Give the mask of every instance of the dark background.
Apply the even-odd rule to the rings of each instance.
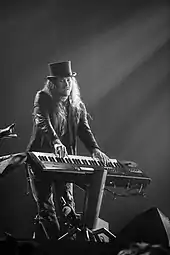
[[[169,202],[170,192],[170,161],[169,157],[170,149],[170,87],[169,83],[170,79],[169,59],[170,45],[169,19],[170,9],[168,1],[134,1],[130,0],[98,1],[64,1],[45,0],[41,1],[9,1],[1,2],[0,13],[0,103],[0,128],[4,128],[15,121],[18,138],[5,140],[0,145],[0,155],[4,155],[24,151],[29,140],[32,124],[31,116],[33,101],[36,91],[43,87],[45,78],[48,74],[48,62],[72,59],[72,69],[78,73],[77,78],[80,85],[82,97],[93,119],[90,123],[102,150],[112,158],[135,161],[152,179],[152,183],[146,189],[146,198],[138,196],[134,197],[112,199],[111,194],[105,193],[100,213],[100,217],[109,223],[111,232],[116,233],[136,215],[153,206],[159,208],[166,216],[170,218],[170,206]],[[4,178],[0,178],[0,236],[6,231],[19,238],[30,238],[33,230],[33,219],[36,207],[31,195],[26,195],[27,187],[24,168],[20,167]],[[77,188],[76,193],[78,211],[82,205],[83,192]],[[79,151],[80,156],[88,153],[80,142]]]

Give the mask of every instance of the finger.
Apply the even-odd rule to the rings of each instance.
[[[107,165],[107,162],[105,158],[104,159],[103,161],[105,166]]]
[[[62,150],[60,148],[59,153],[59,157],[62,158]]]
[[[110,161],[110,160],[107,156],[106,158],[106,163],[109,163]]]
[[[58,149],[55,153],[57,157],[60,157]]]
[[[58,146],[57,148],[56,146],[56,151],[55,152],[58,157],[60,157],[60,146]]]
[[[107,156],[103,156],[103,161],[105,165],[106,166],[109,162],[109,160]]]
[[[56,157],[59,157],[59,153],[57,152],[55,152]]]
[[[63,158],[64,154],[64,150],[62,146],[60,149],[60,157]]]
[[[60,157],[63,158],[65,153],[64,152],[64,147],[62,146],[60,150]]]
[[[61,159],[61,150],[59,148],[58,153],[58,154]]]
[[[65,147],[64,153],[64,157],[67,157],[68,156],[67,149]]]
[[[61,146],[60,149],[59,154],[61,158],[62,158],[66,156],[66,148],[63,146]]]

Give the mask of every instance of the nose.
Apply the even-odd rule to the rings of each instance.
[[[70,82],[68,80],[64,80],[64,83],[65,87],[70,87]]]

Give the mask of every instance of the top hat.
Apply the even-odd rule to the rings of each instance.
[[[50,74],[51,75],[47,76],[47,79],[59,77],[71,77],[76,76],[76,73],[74,72],[72,72],[71,67],[71,61],[62,61],[64,62],[60,62],[50,63],[48,64],[49,68]]]

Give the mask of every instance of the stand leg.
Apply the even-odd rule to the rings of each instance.
[[[59,241],[64,239],[68,237],[70,237],[77,233],[78,232],[82,231],[81,230],[81,229],[77,227],[73,227],[72,229],[57,239]]]
[[[36,216],[34,224],[35,226],[35,230],[33,234],[33,239],[38,239],[36,240],[40,239],[40,240],[42,239],[49,240],[50,238],[41,220],[41,218]]]
[[[99,170],[94,170],[90,183],[89,188],[86,192],[87,192],[86,197],[87,195],[87,201],[86,206],[85,215],[83,215],[84,222],[86,226],[90,229],[92,229],[96,228],[97,220],[99,216],[103,195],[105,184],[107,174],[107,170],[103,169]]]

